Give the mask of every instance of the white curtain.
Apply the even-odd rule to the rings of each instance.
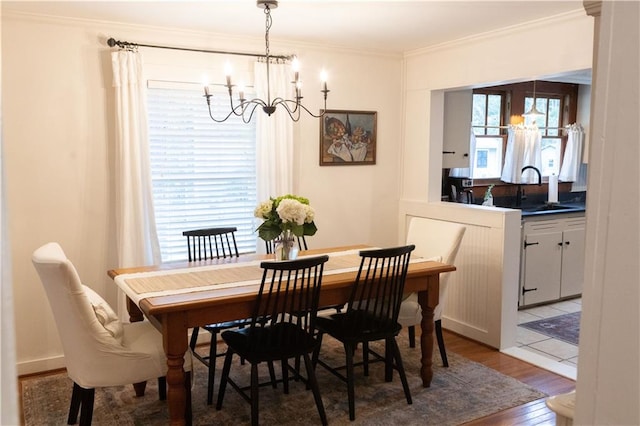
[[[541,134],[537,127],[526,127],[522,125],[509,127],[507,145],[505,157],[505,162],[502,173],[501,180],[505,182],[531,184],[538,183],[538,178],[536,173],[532,170],[527,170],[522,174],[522,168],[526,166],[533,166],[541,171]]]
[[[293,192],[294,149],[293,144],[293,121],[280,105],[270,117],[259,108],[255,111],[257,116],[256,155],[257,196],[259,202],[275,197]],[[269,63],[269,83],[267,79],[267,67],[265,62],[257,61],[254,68],[256,97],[266,101],[269,84],[271,100],[277,97],[288,99],[293,99],[291,67],[287,64]],[[257,248],[259,253],[263,253],[265,249],[262,240],[258,240]]]
[[[580,169],[585,134],[581,125],[577,124],[572,124],[567,130],[568,137],[563,160],[559,175],[559,181],[574,182],[578,180]]]
[[[145,83],[143,77],[143,61],[140,53],[127,50],[112,52],[113,84],[115,90],[116,134],[115,196],[116,212],[116,238],[119,267],[129,267],[159,263],[161,259],[153,209],[147,126],[147,115]],[[122,320],[128,320],[126,309],[126,296],[121,292],[118,301],[118,313]]]
[[[293,158],[294,154],[293,143],[293,121],[280,105],[274,114],[267,116],[260,107],[256,110],[257,120],[257,194],[259,201],[293,192]],[[270,93],[271,99],[278,97],[293,99],[291,65],[273,63],[269,65],[270,82],[267,82],[266,62],[256,62],[254,70],[255,74],[255,88],[257,97],[267,101],[267,88],[270,83]]]
[[[475,164],[476,142],[476,138],[472,127],[470,132],[469,155],[469,168],[452,168],[449,175],[452,177],[467,177],[472,178],[473,176]]]

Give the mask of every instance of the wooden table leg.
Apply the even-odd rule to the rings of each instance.
[[[422,309],[421,335],[420,339],[421,351],[421,376],[423,383],[423,387],[430,387],[433,375],[433,370],[432,366],[433,362],[434,332],[434,310],[439,302],[439,276],[428,277],[428,290],[418,292],[418,302]]]
[[[136,304],[128,297],[127,298],[127,309],[129,314],[130,320],[130,322],[137,322],[142,321],[144,320],[144,316],[142,312]]]
[[[163,343],[167,359],[168,369],[166,379],[168,389],[167,398],[170,421],[170,425],[191,425],[191,420],[190,415],[191,410],[187,410],[187,405],[192,402],[188,400],[185,385],[185,376],[183,367],[184,361],[184,355],[188,347],[188,329],[184,325],[184,319],[180,313],[172,315],[168,315],[162,319],[163,329]]]

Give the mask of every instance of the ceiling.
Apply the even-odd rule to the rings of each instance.
[[[272,11],[271,40],[286,40],[367,51],[396,54],[428,47],[478,34],[566,13],[583,12],[582,0],[568,0],[562,1],[540,0],[465,1],[459,0],[440,1],[430,0],[396,1],[338,0],[280,0],[279,7]],[[250,37],[264,37],[264,12],[256,6],[255,0],[161,1],[112,1],[2,1],[3,14],[12,9],[21,12],[163,27]],[[144,44],[146,40],[129,40]],[[276,49],[272,48],[272,53],[277,54]]]

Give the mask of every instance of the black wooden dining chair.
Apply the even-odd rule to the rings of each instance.
[[[187,236],[188,260],[191,261],[231,257],[239,255],[235,237],[236,227],[220,227],[218,228],[212,228],[188,230],[183,232],[183,236]]]
[[[307,257],[292,261],[262,262],[263,274],[259,291],[255,301],[253,314],[249,325],[243,329],[229,330],[222,332],[222,337],[228,347],[222,372],[216,408],[221,410],[227,384],[231,385],[251,406],[251,425],[258,425],[259,389],[261,385],[258,380],[258,364],[263,362],[272,363],[279,360],[282,366],[282,380],[285,395],[289,393],[288,373],[292,372],[298,380],[302,380],[312,391],[320,418],[323,425],[328,423],[310,355],[320,346],[315,331],[315,324],[324,264],[328,259],[327,255],[313,257]],[[242,386],[234,381],[229,374],[234,353],[251,363],[251,374],[250,385]],[[288,359],[303,357],[307,375],[304,379],[293,366],[289,366]]]
[[[350,420],[355,420],[355,399],[354,366],[363,366],[365,376],[368,375],[369,355],[374,355],[375,361],[385,361],[385,380],[391,382],[394,368],[398,371],[408,404],[413,404],[396,338],[402,327],[397,321],[402,300],[405,281],[411,253],[415,249],[414,245],[399,247],[360,251],[361,262],[358,274],[352,288],[346,311],[326,317],[317,317],[316,324],[320,341],[325,333],[343,343],[346,359],[346,366],[332,367],[319,358],[320,345],[314,353],[313,360],[314,366],[320,364],[337,377],[347,383]],[[383,356],[369,349],[369,342],[385,340],[385,352]],[[363,362],[354,363],[355,348],[361,343],[363,348]],[[339,370],[346,370],[346,378]]]
[[[187,237],[187,241],[189,261],[214,259],[239,256],[235,235],[237,227],[219,227],[184,231],[183,235]],[[205,365],[208,369],[207,404],[212,405],[215,374],[215,366],[216,358],[224,356],[226,352],[218,353],[217,346],[218,334],[223,330],[240,327],[247,325],[248,319],[237,320],[206,325],[202,327],[211,334],[211,338],[208,355],[196,352],[199,327],[193,327],[190,343],[190,347],[194,356]],[[275,381],[275,372],[271,376]]]

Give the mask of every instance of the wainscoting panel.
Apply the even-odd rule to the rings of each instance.
[[[490,251],[491,229],[483,226],[467,225],[461,246],[457,256],[455,264],[458,269],[449,275],[447,298],[443,302],[443,315],[444,321],[455,321],[463,323],[467,326],[475,328],[483,332],[487,332],[488,318],[487,310],[491,305],[488,299],[489,273],[490,266],[486,259],[486,255]]]
[[[401,205],[400,235],[405,236],[411,217],[423,217],[446,222],[460,223],[467,227],[455,263],[457,270],[450,273],[442,321],[444,328],[499,349],[513,346],[515,342],[517,315],[517,299],[520,256],[519,247],[521,233],[520,228],[520,212],[516,210],[444,202],[436,203],[425,203],[414,201],[403,201]]]

